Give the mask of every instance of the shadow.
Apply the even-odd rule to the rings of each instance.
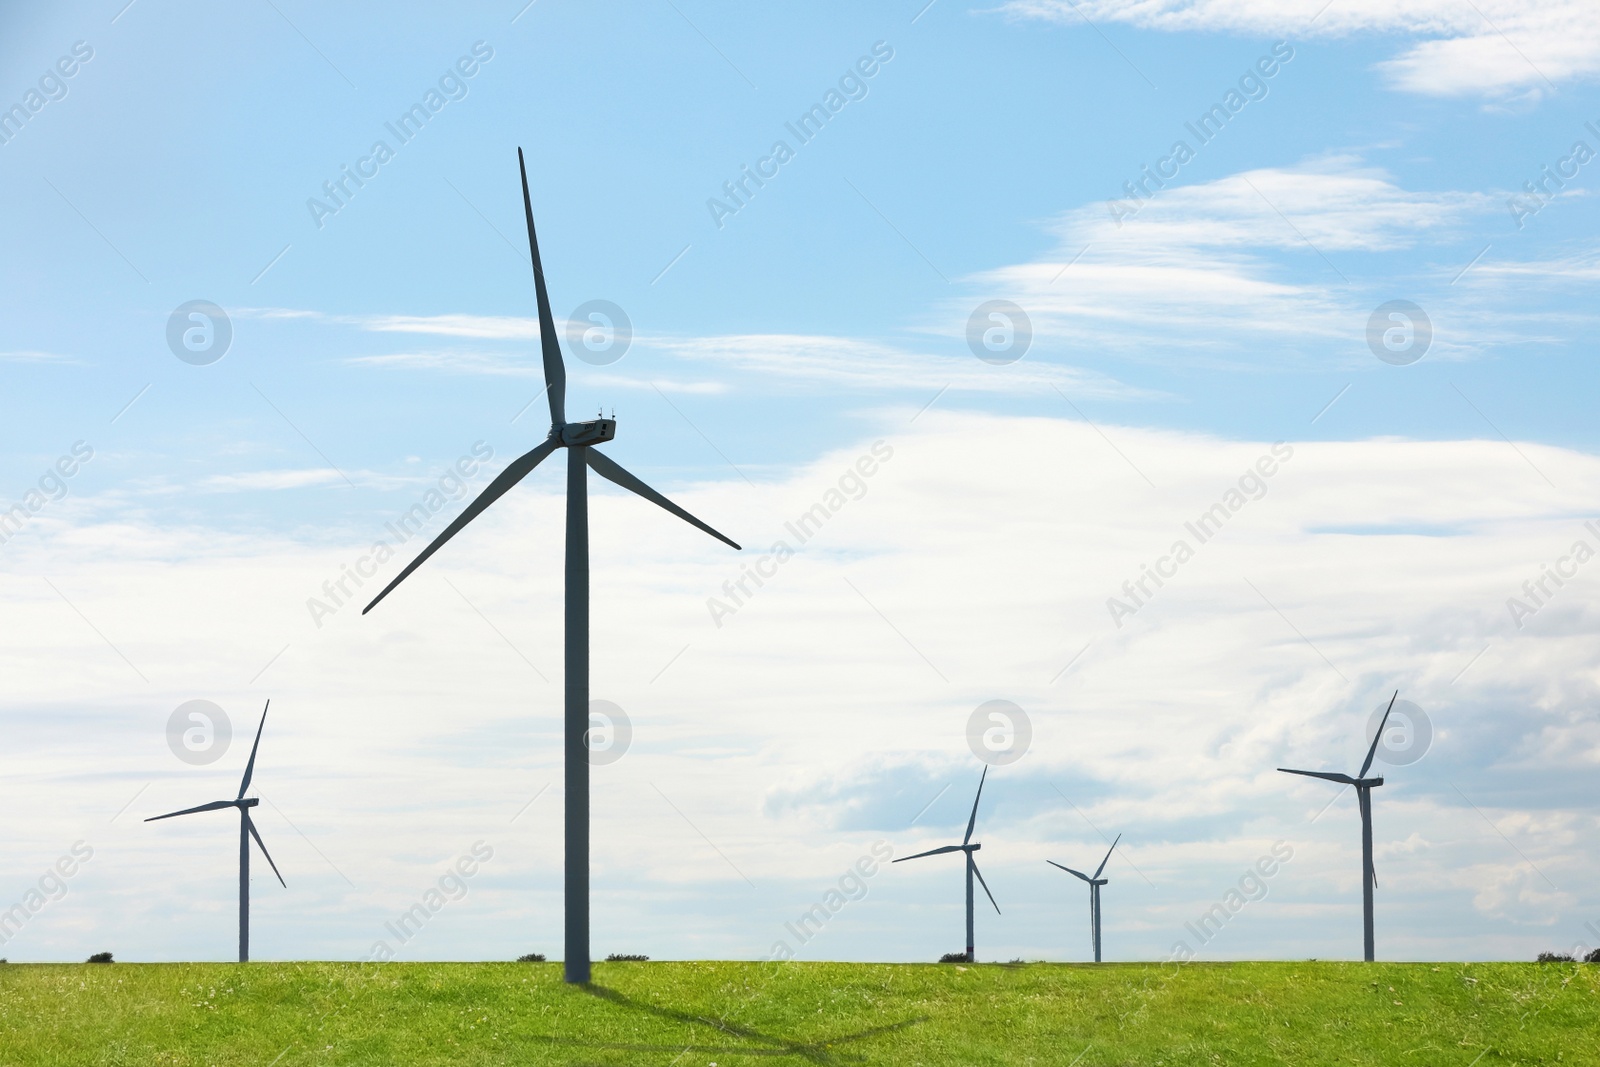
[[[794,1041],[742,1025],[636,1000],[609,988],[593,984],[579,987],[582,992],[623,1009],[690,1026],[708,1027],[746,1044],[718,1044],[680,1043],[664,1044],[614,1043],[555,1037],[534,1037],[529,1039],[552,1045],[619,1051],[676,1053],[697,1052],[765,1057],[796,1057],[815,1063],[864,1062],[864,1057],[847,1054],[842,1061],[835,1049],[841,1046],[904,1030],[927,1021],[925,1016],[828,1038],[809,1041]]]

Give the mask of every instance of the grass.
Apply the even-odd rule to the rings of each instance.
[[[317,1065],[625,1064],[688,1067],[791,1063],[927,1065],[1253,1065],[1257,1064],[1494,1067],[1501,1064],[1600,1064],[1600,966],[1577,964],[1370,964],[1313,962],[1065,965],[893,965],[652,962],[597,964],[593,988],[564,987],[559,963],[0,965],[0,1064],[290,1067]]]

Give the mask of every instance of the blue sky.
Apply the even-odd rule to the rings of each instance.
[[[44,826],[10,826],[1,904],[92,824],[108,843],[84,883],[10,951],[12,958],[77,958],[118,933],[136,959],[226,956],[227,848],[194,891],[220,907],[210,927],[137,893],[140,873],[193,864],[226,834],[123,825],[224,778],[241,751],[197,771],[166,751],[163,724],[184,699],[216,699],[243,733],[269,695],[283,705],[279,836],[300,852],[293,906],[260,894],[265,954],[356,957],[411,885],[478,837],[509,825],[497,888],[452,911],[422,957],[504,955],[491,930],[514,922],[554,953],[556,818],[511,824],[468,781],[482,774],[512,812],[559,772],[553,722],[558,475],[542,471],[385,618],[316,620],[306,603],[477,444],[492,455],[472,486],[545,435],[515,149],[523,147],[557,322],[596,299],[622,307],[634,334],[620,361],[595,367],[570,356],[569,412],[617,411],[614,457],[760,553],[879,439],[898,451],[769,591],[718,627],[706,606],[740,564],[601,489],[595,596],[629,619],[597,644],[596,682],[635,713],[636,750],[613,768],[645,840],[666,842],[700,811],[718,822],[607,884],[621,928],[657,955],[752,955],[879,836],[907,853],[929,819],[956,826],[977,766],[961,738],[970,709],[991,697],[1018,700],[1038,721],[1028,759],[991,778],[997,828],[1014,846],[984,854],[1028,905],[991,935],[1011,955],[1082,958],[1041,859],[1094,849],[1102,818],[1127,821],[1129,907],[1107,949],[1153,959],[1274,840],[1302,849],[1220,955],[1336,955],[1353,947],[1353,806],[1327,834],[1320,793],[1270,773],[1289,758],[1357,761],[1370,707],[1399,687],[1435,716],[1437,752],[1401,770],[1385,865],[1415,864],[1385,903],[1411,957],[1523,956],[1591,934],[1595,809],[1580,785],[1600,757],[1585,571],[1519,621],[1505,602],[1586,533],[1597,466],[1590,365],[1594,164],[1574,161],[1575,141],[1600,153],[1600,21],[1571,3],[1081,1],[840,5],[781,11],[697,3],[319,7],[280,0],[236,6],[117,0],[0,13],[0,108],[40,104],[0,142],[1,504],[19,502],[78,441],[94,453],[0,550],[12,691],[0,715],[24,745],[0,771],[0,800],[12,811],[70,794],[83,806]],[[957,877],[895,867],[838,921],[859,926],[823,954],[920,960],[954,945]],[[1167,591],[1120,625],[1106,605],[1278,440],[1297,454]],[[224,308],[233,338],[221,360],[193,366],[168,348],[168,318],[195,299]],[[966,336],[975,308],[996,299],[1024,309],[1033,340],[1017,363],[980,362]],[[1398,366],[1373,354],[1368,320],[1391,300],[1420,306],[1433,333],[1421,359]],[[394,154],[330,216],[307,205],[383,140]],[[731,215],[708,205],[781,140],[794,154]],[[1193,154],[1136,210],[1126,188],[1182,141]],[[441,105],[409,142],[386,128],[433,89]],[[804,144],[788,127],[833,90],[843,106]],[[1189,127],[1233,91],[1239,104],[1204,144]],[[1562,166],[1572,175],[1535,205],[1523,186]],[[428,797],[408,854],[384,846]],[[1197,758],[1208,767],[1175,817],[1169,804]],[[1272,823],[1287,796],[1310,807],[1291,827]]]

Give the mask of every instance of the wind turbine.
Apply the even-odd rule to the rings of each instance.
[[[1383,777],[1366,778],[1372,764],[1388,718],[1398,694],[1396,690],[1385,712],[1358,775],[1353,777],[1340,773],[1336,773],[1278,768],[1281,772],[1313,777],[1356,787],[1362,824],[1364,935],[1364,960],[1371,963],[1375,957],[1374,924],[1374,889],[1376,881],[1373,855],[1371,790],[1384,784]]]
[[[975,875],[999,915],[1000,910],[975,863],[973,853],[982,848],[981,844],[971,843],[979,801],[987,771],[987,765],[980,779],[980,783],[963,840],[960,845],[949,845],[892,861],[896,863],[928,856],[959,852],[965,853],[966,873],[966,958],[969,963],[975,960],[974,934],[974,897],[973,880]]]
[[[146,823],[178,816],[233,807],[239,810],[241,818],[239,846],[239,962],[249,962],[249,840],[253,837],[280,882],[286,886],[251,819],[249,809],[259,805],[259,798],[244,796],[251,782],[254,765],[267,711],[271,704],[269,699],[263,711],[258,730],[237,796],[234,800],[216,801],[195,807],[145,819]]]
[[[547,439],[512,463],[362,611],[363,616],[443,545],[559,448],[568,448],[565,577],[564,763],[565,767],[565,982],[579,984],[590,982],[589,921],[589,677],[589,568],[587,472],[590,468],[603,477],[657,505],[738,550],[741,546],[685,511],[592,447],[615,438],[616,421],[604,418],[568,423],[565,414],[566,376],[541,263],[522,152],[519,147],[519,165],[538,310],[543,367],[552,422]]]
[[[1101,932],[1100,887],[1110,881],[1100,877],[1111,855],[1120,839],[1119,834],[1092,877],[1053,861],[1046,860],[1049,864],[1074,875],[1089,884],[1090,890],[1090,910],[1092,939],[1095,963],[1101,962],[1101,951],[1102,947]]]

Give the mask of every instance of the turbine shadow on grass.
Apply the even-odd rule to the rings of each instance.
[[[633,999],[619,992],[599,985],[590,984],[580,987],[585,993],[625,1009],[692,1026],[705,1026],[731,1037],[768,1046],[764,1048],[752,1048],[747,1045],[661,1044],[591,1041],[540,1035],[532,1040],[558,1045],[618,1051],[683,1053],[690,1052],[771,1057],[797,1056],[811,1062],[825,1064],[841,1062],[832,1047],[904,1030],[927,1021],[925,1016],[865,1029],[831,1038],[811,1041],[795,1041],[773,1035],[754,1028]],[[862,1061],[861,1056],[849,1056],[848,1061]]]

